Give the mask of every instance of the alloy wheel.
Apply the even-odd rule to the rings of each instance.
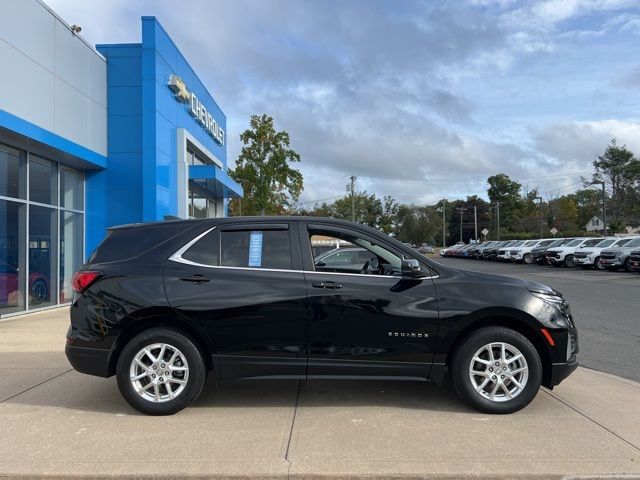
[[[155,403],[163,403],[174,399],[184,392],[189,378],[189,366],[184,354],[174,346],[166,343],[156,343],[146,346],[137,352],[131,363],[129,371],[129,378],[134,391],[145,400]]]
[[[529,375],[529,368],[525,357],[518,349],[509,343],[501,342],[495,342],[482,346],[472,357],[469,367],[469,377],[473,387],[482,397],[495,402],[507,402],[521,394],[526,387]]]
[[[565,258],[565,265],[570,268],[573,268],[575,265],[574,256],[572,255],[567,255]]]
[[[597,257],[595,260],[594,264],[597,270],[605,270],[606,268],[602,263],[600,257]]]
[[[31,302],[34,304],[40,304],[46,301],[48,296],[48,290],[47,285],[44,281],[40,279],[35,281],[31,288]]]
[[[525,264],[532,264],[533,262],[532,255],[528,253],[524,255],[523,260]]]

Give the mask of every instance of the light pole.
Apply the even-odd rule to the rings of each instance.
[[[602,187],[602,207],[603,227],[603,235],[605,238],[607,234],[606,211],[606,200],[605,181],[601,180],[603,181],[593,181],[592,180],[591,185],[601,185]]]
[[[477,206],[473,205],[474,211],[474,217],[475,241],[476,245],[478,243],[477,216]]]
[[[542,197],[534,197],[534,200],[539,200],[540,214],[540,231],[539,238],[542,239],[543,237],[543,221],[542,202],[543,201]]]
[[[456,210],[460,212],[460,241],[462,244],[463,240],[463,213],[468,209],[465,207],[457,207]]]
[[[500,203],[502,202],[496,201],[496,207],[497,227],[497,239],[499,242],[500,238]]]
[[[352,206],[352,221],[355,222],[355,185],[356,176],[352,175],[350,178],[351,204],[352,203],[351,208]]]
[[[443,199],[442,202],[442,237],[443,248],[446,248],[446,228],[445,211],[446,199]]]

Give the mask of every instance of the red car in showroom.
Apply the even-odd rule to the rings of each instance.
[[[0,261],[0,305],[5,305],[15,303],[20,290],[19,277],[19,272],[18,268]],[[44,275],[37,272],[31,272],[29,276],[29,281],[30,303],[36,305],[43,303],[49,298],[49,279]]]

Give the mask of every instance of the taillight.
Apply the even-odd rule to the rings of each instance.
[[[102,273],[97,271],[79,271],[74,274],[72,280],[72,284],[73,290],[78,293],[82,293],[102,275]]]

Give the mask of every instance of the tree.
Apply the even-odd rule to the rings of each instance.
[[[367,191],[356,193],[353,200],[355,204],[355,221],[365,224],[374,228],[378,228],[380,220],[383,214],[383,209],[382,202],[373,194],[368,194]],[[332,206],[333,216],[336,218],[352,220],[352,195],[348,195],[335,201]]]
[[[520,195],[521,184],[510,179],[508,175],[501,173],[488,178],[489,187],[487,192],[490,200],[495,209],[496,203],[500,202],[500,227],[508,230],[513,229],[516,225],[519,218],[519,212],[522,202]]]
[[[609,185],[611,201],[607,210],[611,210],[611,221],[629,221],[640,198],[640,160],[635,157],[632,151],[625,146],[619,147],[613,138],[602,155],[592,162],[597,171],[592,176],[592,181],[599,182],[604,181]]]
[[[404,205],[398,206],[396,233],[397,238],[401,241],[410,243],[414,245],[419,245],[425,242],[433,242],[434,235],[438,227],[436,219],[437,217],[429,207],[420,207]]]
[[[382,208],[382,212],[378,224],[378,228],[383,232],[389,235],[395,231],[397,220],[399,205],[393,197],[388,195],[383,197]]]
[[[251,116],[249,129],[245,130],[240,136],[243,146],[234,169],[228,174],[244,188],[244,198],[232,201],[231,208],[233,214],[254,215],[270,215],[281,214],[294,202],[298,199],[303,187],[303,175],[289,164],[300,161],[300,155],[290,148],[290,135],[285,131],[275,132],[273,118],[265,114]]]

